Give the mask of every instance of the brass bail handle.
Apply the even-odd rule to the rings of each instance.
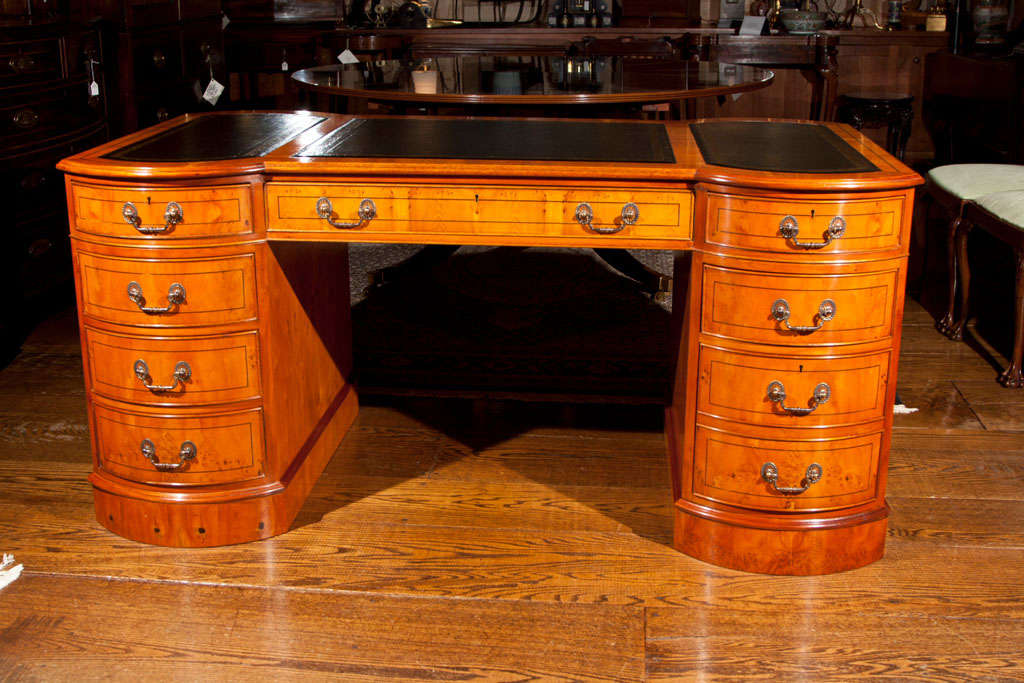
[[[332,203],[328,197],[320,197],[317,201],[315,206],[317,215],[334,228],[343,229],[355,229],[359,228],[373,220],[377,215],[376,206],[372,199],[364,198],[360,203],[357,211],[358,221],[349,223],[335,221],[333,218],[333,208]]]
[[[639,218],[639,210],[638,205],[632,202],[625,203],[621,208],[619,225],[612,227],[602,227],[593,225],[594,213],[593,209],[589,203],[583,202],[576,207],[575,214],[575,220],[586,229],[597,234],[612,234],[620,232],[628,225],[635,225]]]
[[[771,315],[777,322],[781,322],[787,330],[800,334],[809,334],[822,328],[825,322],[833,319],[837,309],[835,302],[830,299],[825,299],[820,303],[816,316],[817,324],[812,326],[794,326],[789,323],[790,309],[788,302],[784,299],[776,299],[771,306]]]
[[[181,206],[177,203],[172,201],[167,204],[164,215],[165,223],[164,227],[152,226],[142,226],[140,217],[137,209],[132,202],[126,202],[123,206],[122,211],[122,215],[125,221],[130,224],[139,232],[143,234],[161,234],[169,232],[173,230],[174,226],[183,221],[183,211]]]
[[[169,286],[167,296],[168,305],[159,307],[146,307],[146,301],[140,284],[132,280],[127,287],[127,293],[130,300],[136,304],[141,312],[152,315],[168,313],[173,311],[179,306],[185,302],[185,288],[179,283],[173,283]]]
[[[183,386],[186,381],[190,379],[192,371],[188,363],[183,361],[177,363],[172,374],[172,383],[169,385],[157,385],[151,383],[151,378],[148,366],[144,360],[140,359],[133,364],[133,370],[136,377],[142,382],[143,386],[152,392],[157,393],[168,392],[177,388],[180,383]]]
[[[831,393],[830,386],[826,383],[820,383],[815,386],[808,408],[786,406],[784,402],[787,397],[784,386],[780,381],[772,381],[767,388],[767,399],[773,403],[777,403],[782,410],[789,414],[799,416],[807,415],[815,411],[818,406],[825,403],[830,399]]]
[[[762,467],[761,472],[761,476],[763,480],[770,484],[773,489],[777,492],[784,495],[797,495],[803,493],[809,489],[811,485],[820,481],[823,475],[823,469],[818,463],[813,463],[808,466],[805,472],[804,478],[799,487],[781,487],[777,485],[779,474],[778,467],[772,462],[766,462]]]
[[[806,249],[821,249],[843,236],[846,229],[846,220],[838,215],[832,218],[823,234],[824,242],[803,242],[796,239],[799,232],[798,220],[793,215],[787,215],[779,222],[779,234],[796,247]]]
[[[182,469],[186,467],[189,461],[194,460],[197,454],[197,449],[194,443],[190,441],[184,441],[179,448],[179,461],[175,463],[167,463],[159,462],[156,455],[156,449],[155,444],[149,438],[142,440],[140,448],[142,454],[153,466],[157,471],[173,471]]]

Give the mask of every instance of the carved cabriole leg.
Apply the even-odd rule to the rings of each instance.
[[[957,271],[959,282],[960,313],[951,326],[948,335],[951,339],[958,340],[962,339],[964,326],[969,314],[970,271],[967,253],[967,245],[968,237],[972,227],[971,223],[961,220],[957,229],[955,243],[956,249]]]
[[[1024,388],[1024,374],[1022,374],[1022,356],[1024,356],[1024,246],[1016,248],[1016,271],[1014,343],[1009,366],[999,377],[999,383],[1008,388]]]
[[[958,272],[956,238],[962,220],[959,214],[954,217],[950,223],[947,238],[947,247],[949,282],[948,309],[945,315],[936,324],[937,329],[943,334],[953,339],[959,339],[959,336],[953,336],[952,331],[955,312]]]

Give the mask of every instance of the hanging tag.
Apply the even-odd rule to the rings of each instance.
[[[224,90],[224,86],[215,79],[211,79],[202,96],[204,100],[215,106],[219,98]]]
[[[100,89],[98,83],[94,80],[89,83],[88,89],[90,97],[97,97],[100,93]]]
[[[283,72],[287,72],[289,70],[289,66],[287,61],[282,61],[281,64],[281,69]]]
[[[222,13],[222,18],[221,23],[222,31],[226,29],[230,22],[230,20],[226,14]]]
[[[354,54],[351,50],[347,49],[347,48],[338,55],[337,54],[337,59],[343,64],[352,64],[357,63],[360,61]]]

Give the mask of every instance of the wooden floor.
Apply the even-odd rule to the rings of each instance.
[[[1024,679],[1024,391],[1003,390],[994,381],[1001,358],[983,345],[949,342],[936,333],[926,311],[910,302],[904,329],[899,395],[917,414],[897,416],[889,481],[890,533],[885,559],[867,568],[825,577],[767,577],[720,569],[671,550],[670,496],[659,409],[425,399],[379,400],[366,406],[291,532],[266,542],[206,550],[165,549],[129,542],[104,531],[93,519],[84,398],[73,317],[64,314],[39,329],[13,364],[0,373],[0,551],[13,552],[25,568],[23,577],[0,593],[0,680],[122,679],[203,680],[321,678],[435,680],[849,679],[866,676],[905,680]]]

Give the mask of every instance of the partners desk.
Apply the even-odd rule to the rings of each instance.
[[[193,547],[245,542],[285,533],[358,412],[352,372],[347,242],[642,248],[675,250],[673,391],[665,422],[674,504],[674,546],[695,558],[748,571],[787,574],[827,573],[862,566],[883,556],[888,508],[884,498],[913,193],[920,177],[845,124],[769,121],[645,122],[351,117],[302,113],[213,113],[179,118],[64,159],[94,463],[91,477],[99,523],[122,536],[149,543]]]

